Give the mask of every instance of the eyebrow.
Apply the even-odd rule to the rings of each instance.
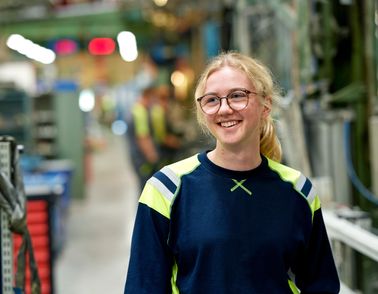
[[[253,92],[245,88],[241,87],[237,87],[235,88],[230,89],[227,93],[227,95],[235,91],[241,90],[242,91],[246,91]],[[207,92],[209,93],[204,93],[201,97],[209,95],[215,95],[219,97],[218,93],[216,92]]]

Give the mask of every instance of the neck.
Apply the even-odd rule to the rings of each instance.
[[[243,171],[250,170],[255,168],[260,165],[261,161],[262,161],[261,156],[259,150],[255,151],[254,150],[242,151],[234,152],[216,147],[216,148],[208,153],[208,158],[215,164],[221,167],[232,170]]]

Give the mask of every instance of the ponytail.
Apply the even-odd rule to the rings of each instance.
[[[282,158],[282,150],[280,142],[278,138],[273,120],[271,116],[268,116],[264,121],[264,123],[261,130],[260,137],[260,152],[265,156],[271,159],[279,162]]]

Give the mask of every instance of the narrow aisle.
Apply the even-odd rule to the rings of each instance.
[[[138,187],[135,176],[129,163],[129,159],[124,138],[106,134],[106,149],[93,153],[91,161],[91,179],[87,187],[87,197],[82,201],[73,201],[70,210],[67,226],[67,239],[62,253],[57,259],[55,268],[56,294],[90,294],[122,293],[124,285],[130,246],[131,235],[136,209],[138,194]]]

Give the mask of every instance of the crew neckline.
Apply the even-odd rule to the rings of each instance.
[[[224,177],[238,179],[245,179],[257,174],[259,174],[266,169],[266,168],[268,164],[267,158],[265,156],[261,155],[261,163],[256,167],[252,169],[243,171],[233,170],[229,169],[219,166],[214,163],[208,158],[207,153],[211,151],[207,149],[207,151],[199,153],[198,158],[201,163],[211,172]]]

